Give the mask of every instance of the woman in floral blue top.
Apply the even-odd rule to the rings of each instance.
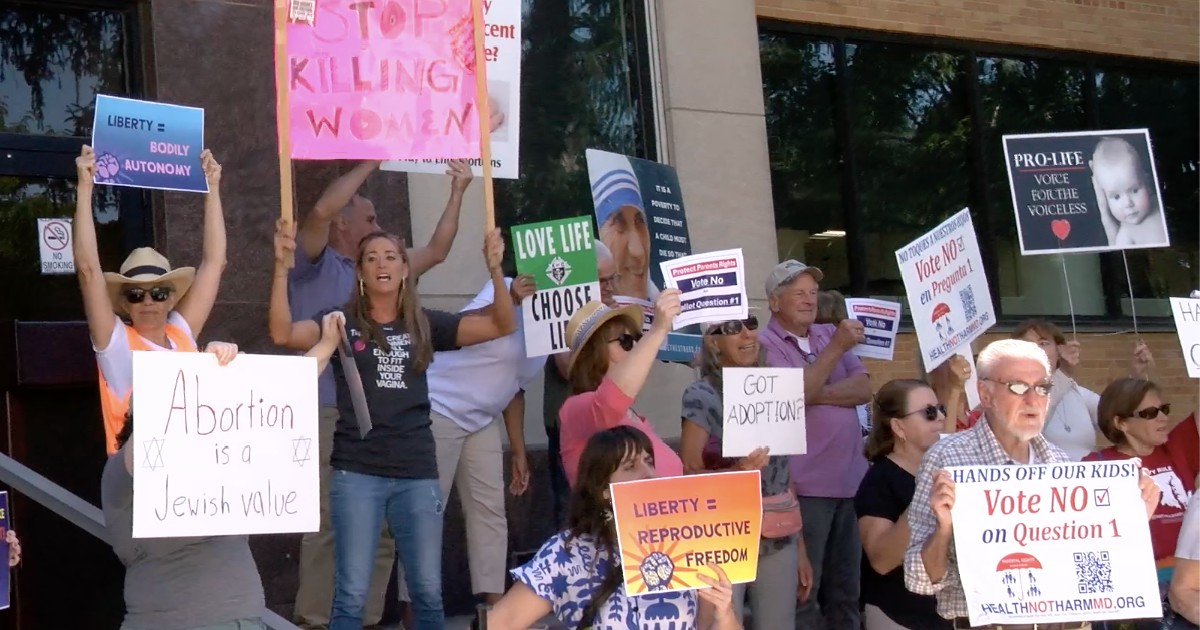
[[[551,537],[528,564],[512,571],[516,583],[488,614],[489,630],[525,629],[550,613],[570,628],[601,630],[741,630],[741,626],[733,612],[731,601],[732,586],[720,566],[709,565],[719,579],[700,578],[711,587],[699,590],[631,596],[625,592],[619,562],[615,562],[617,547],[609,490],[610,483],[654,478],[653,445],[644,433],[632,427],[620,426],[597,433],[589,439],[580,460],[576,485],[572,496],[567,529]]]

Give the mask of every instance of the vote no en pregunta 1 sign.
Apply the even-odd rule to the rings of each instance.
[[[569,341],[565,337],[567,324],[575,311],[590,301],[600,299],[591,216],[572,218],[515,226],[512,230],[517,273],[533,275],[538,292],[522,301],[523,327],[527,357],[533,357],[569,351]]]

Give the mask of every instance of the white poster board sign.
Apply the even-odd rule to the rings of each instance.
[[[898,331],[902,308],[901,303],[865,298],[849,298],[845,300],[848,316],[861,322],[864,327],[864,341],[855,346],[851,352],[860,357],[892,361],[894,356],[896,335]]]
[[[37,218],[37,224],[41,269],[42,275],[69,274],[75,274],[75,269],[72,242],[72,218]]]
[[[722,372],[723,390],[722,395],[724,416],[722,450],[722,457],[742,457],[761,447],[770,447],[770,455],[798,455],[807,453],[806,424],[803,368],[724,368]]]
[[[675,319],[673,329],[678,330],[690,325],[744,319],[748,317],[748,305],[745,284],[745,268],[741,249],[733,249],[691,255],[660,262],[665,286],[681,290],[681,312]]]
[[[135,352],[133,356],[133,405],[135,429],[129,446],[134,448],[133,538],[312,532],[319,528],[317,361],[308,357],[242,354],[225,366],[218,366],[213,354],[178,352]]]
[[[1178,298],[1170,298],[1178,338],[1182,347],[1183,357],[1187,367],[1189,378],[1200,378],[1200,299]]]
[[[920,354],[927,371],[931,371],[951,356],[956,350],[980,336],[995,323],[995,314],[973,224],[968,209],[963,209],[928,233],[895,252],[909,301],[909,306],[920,349]]]
[[[1158,618],[1162,613],[1146,510],[1139,491],[1140,460],[1034,465],[948,467],[956,483],[952,518],[959,573],[966,596],[971,625],[1056,623],[1118,619]]]
[[[518,0],[483,0],[484,26],[484,51],[490,111],[492,120],[491,143],[493,177],[501,179],[515,179],[519,177],[518,169],[520,118],[520,98],[522,35],[522,3]],[[400,160],[382,162],[381,170],[436,174],[445,173],[447,160]],[[477,157],[470,161],[472,173],[477,177],[482,175],[481,160]]]

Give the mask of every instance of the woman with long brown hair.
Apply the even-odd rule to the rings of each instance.
[[[343,311],[324,312],[311,320],[292,322],[291,341],[311,344],[322,369],[336,351],[342,357],[332,365],[340,414],[331,455],[330,509],[335,539],[335,594],[329,630],[360,629],[379,534],[385,520],[396,542],[397,554],[404,566],[417,629],[442,629],[444,622],[441,593],[442,516],[445,503],[439,485],[426,372],[434,353],[490,341],[516,330],[514,309],[502,299],[472,314],[454,314],[422,308],[411,281],[408,254],[399,237],[379,231],[362,238],[356,264],[357,288]],[[509,293],[501,269],[504,246],[498,229],[486,234],[484,253],[495,296]],[[367,418],[359,417],[354,400],[366,401]],[[271,299],[287,301],[284,293],[276,292]],[[287,260],[276,260],[277,271]]]
[[[487,615],[488,630],[513,630],[527,628],[550,613],[572,630],[641,630],[646,627],[671,628],[678,630],[736,630],[742,628],[731,608],[732,586],[723,570],[717,565],[708,565],[718,578],[698,575],[710,588],[630,597],[623,587],[609,485],[615,483],[655,478],[654,446],[643,432],[631,426],[620,426],[595,433],[588,441],[579,462],[578,475],[571,498],[567,529],[551,537],[528,563],[512,571],[516,583]]]
[[[872,465],[862,480],[855,498],[855,503],[863,549],[861,596],[865,607],[864,622],[866,630],[931,630],[950,627],[950,623],[938,615],[934,598],[909,592],[905,587],[903,562],[909,539],[908,509],[915,491],[915,474],[927,449],[937,442],[946,423],[946,411],[932,388],[925,381],[901,379],[887,382],[876,393],[873,404],[871,432],[866,440],[865,455]]]

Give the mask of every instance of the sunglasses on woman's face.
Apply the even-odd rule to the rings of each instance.
[[[631,351],[636,343],[642,338],[641,334],[635,334],[625,333],[617,337],[608,340],[608,343],[618,343],[622,349],[627,352]]]
[[[946,415],[946,410],[943,404],[939,404],[935,405],[928,405],[920,409],[905,414],[905,417],[917,414],[923,414],[923,417],[928,421],[934,421],[938,419],[939,415],[944,416]]]
[[[740,334],[745,329],[752,331],[756,330],[760,324],[756,316],[752,315],[744,320],[734,320],[724,322],[709,332],[713,335],[728,335],[730,336]]]
[[[131,304],[135,304],[142,303],[148,294],[154,302],[165,302],[171,295],[173,288],[166,286],[154,287],[148,290],[141,287],[131,287],[124,290],[123,294],[127,302]]]
[[[1150,407],[1136,411],[1129,417],[1131,418],[1135,417],[1148,420],[1156,419],[1160,413],[1165,416],[1169,416],[1171,407],[1170,403],[1165,403],[1157,407]]]

